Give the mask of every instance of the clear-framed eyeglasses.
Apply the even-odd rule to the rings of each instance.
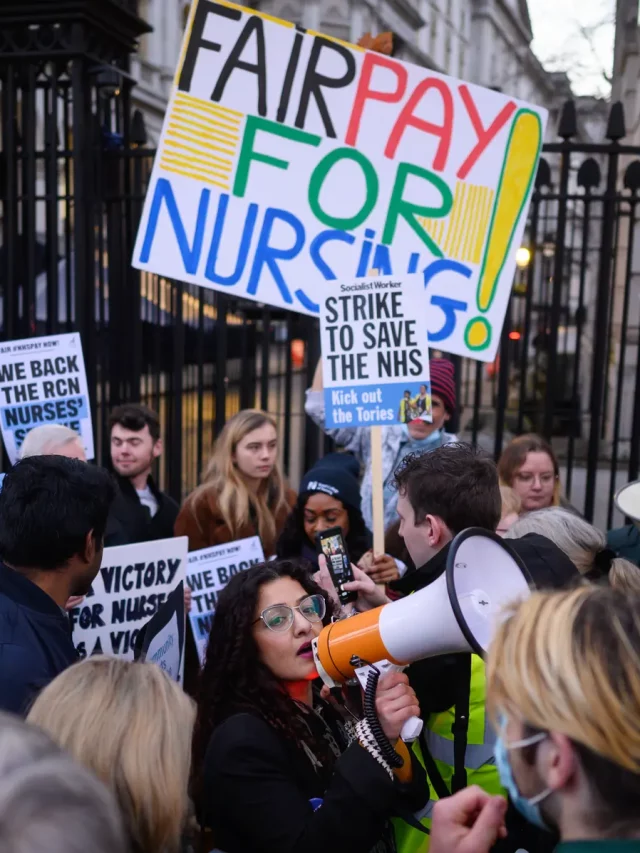
[[[304,598],[295,606],[280,604],[273,605],[263,610],[253,624],[262,621],[269,630],[282,633],[290,630],[294,622],[294,610],[298,610],[310,623],[319,623],[324,619],[326,612],[326,602],[323,596],[319,594],[313,594]]]

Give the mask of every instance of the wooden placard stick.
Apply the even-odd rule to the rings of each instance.
[[[384,510],[382,456],[382,426],[371,426],[370,440],[371,444],[372,491],[373,549],[373,554],[375,558],[385,553],[384,520]],[[379,275],[379,269],[373,269],[368,273],[371,277]]]
[[[382,456],[382,426],[371,426],[371,457],[372,479],[372,506],[373,528],[373,552],[376,557],[385,554],[384,527],[384,510]]]

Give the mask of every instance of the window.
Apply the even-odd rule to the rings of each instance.
[[[459,55],[458,60],[458,76],[461,80],[465,78],[465,52],[464,47],[462,43],[460,43]]]
[[[447,30],[445,40],[445,58],[444,62],[445,70],[448,75],[452,73],[451,63],[452,45],[452,36],[450,27],[447,27]]]
[[[430,51],[432,58],[435,54],[437,44],[438,30],[438,14],[434,8],[433,10],[431,23],[430,44]]]
[[[275,17],[297,24],[301,24],[301,4],[285,4],[273,9],[269,9],[269,13],[275,15]]]
[[[320,28],[323,33],[332,37],[341,39],[345,41],[349,41],[351,34],[351,24],[350,20],[342,8],[337,5],[332,5],[322,17],[320,24],[315,27]]]
[[[146,33],[140,37],[138,53],[142,59],[147,59],[149,54],[149,34]],[[139,17],[149,23],[149,0],[140,0],[138,7],[138,17]]]

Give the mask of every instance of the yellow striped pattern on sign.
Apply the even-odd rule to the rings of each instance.
[[[173,102],[162,149],[160,165],[164,171],[195,179],[230,192],[233,169],[242,133],[244,115],[240,112],[178,91]]]
[[[437,219],[417,218],[420,223],[442,251],[445,257],[474,264],[481,264],[482,252],[487,235],[495,192],[489,188],[458,181],[455,188],[452,208],[448,217]]]

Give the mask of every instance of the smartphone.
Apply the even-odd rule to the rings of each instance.
[[[330,574],[342,605],[357,600],[357,593],[353,591],[345,591],[342,585],[355,579],[353,573],[349,556],[340,527],[333,527],[315,535],[318,554],[324,554]]]

